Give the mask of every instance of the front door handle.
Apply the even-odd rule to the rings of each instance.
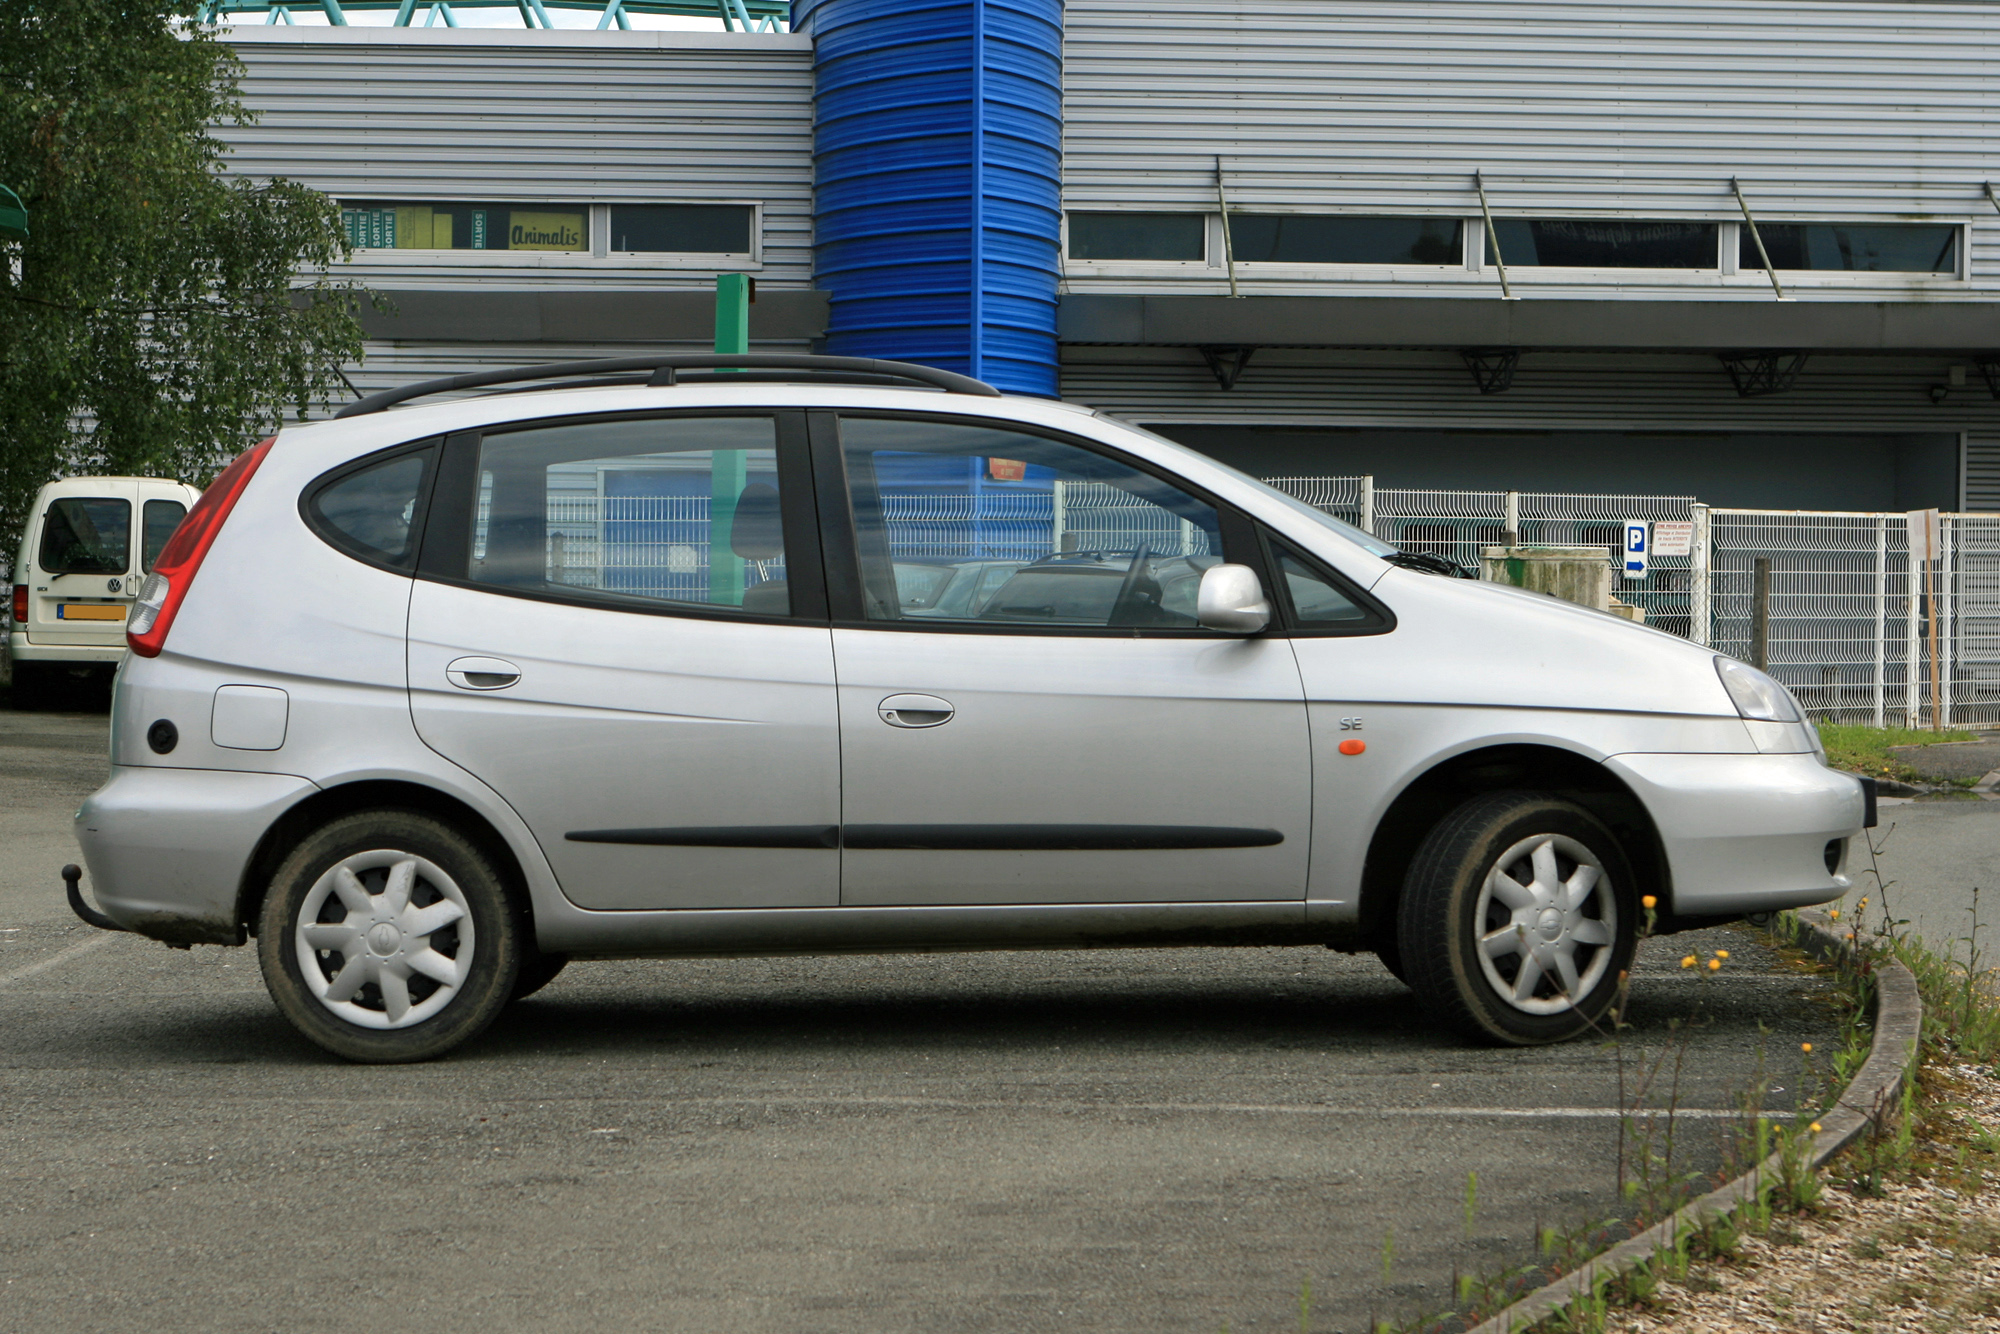
[[[923,694],[897,694],[885,698],[878,704],[878,714],[885,723],[895,727],[913,729],[935,727],[947,722],[955,715],[954,707],[947,701],[937,697]]]
[[[494,658],[469,656],[455,659],[446,666],[445,675],[452,684],[462,689],[477,691],[502,690],[519,682],[521,674],[519,668],[508,662]]]

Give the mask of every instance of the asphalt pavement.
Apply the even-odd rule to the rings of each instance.
[[[67,821],[105,771],[103,716],[0,715],[0,1329],[44,1331],[332,1331],[388,1321],[429,1330],[896,1331],[1350,1331],[1443,1305],[1457,1275],[1531,1263],[1540,1227],[1577,1227],[1617,1211],[1619,1071],[1610,1051],[1592,1041],[1524,1051],[1466,1046],[1423,1025],[1411,994],[1373,961],[1315,949],[1206,949],[581,963],[447,1060],[415,1067],[351,1067],[296,1038],[265,996],[251,951],[169,948],[82,927],[62,906],[56,868],[75,857]],[[1773,1108],[1797,1096],[1801,1040],[1832,1041],[1823,983],[1789,970],[1744,931],[1650,941],[1636,971],[1628,1084],[1641,1059],[1682,1049],[1676,1141],[1686,1169],[1714,1170],[1740,1094],[1764,1073]],[[1682,954],[1731,951],[1720,973],[1681,970]]]
[[[1851,910],[1864,894],[1870,899],[1865,925],[1878,928],[1885,917],[1908,925],[1902,928],[1932,947],[1965,962],[1976,945],[1987,968],[2000,964],[2000,798],[1964,795],[1941,798],[1882,802],[1879,827],[1870,835],[1876,852],[1871,864],[1867,850],[1857,845],[1850,859],[1858,888],[1844,900]]]

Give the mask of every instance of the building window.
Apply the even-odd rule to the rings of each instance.
[[[1917,273],[1955,275],[1958,269],[1959,228],[1953,224],[1759,223],[1758,232],[1773,264],[1778,270]],[[1765,267],[1747,227],[1740,230],[1739,268],[1760,271]]]
[[[1071,259],[1105,262],[1201,262],[1205,260],[1206,215],[1199,213],[1073,213],[1068,214],[1068,254]]]
[[[1603,269],[1644,269],[1715,270],[1719,260],[1718,224],[1706,222],[1544,219],[1508,219],[1495,222],[1501,258],[1508,267],[1557,267]]]
[[[342,204],[342,214],[349,241],[356,249],[489,250],[588,252],[590,248],[590,206],[570,203],[431,203],[361,202]]]
[[[1341,216],[1239,213],[1232,211],[1228,217],[1232,255],[1236,261],[1305,264],[1371,264],[1456,265],[1463,262],[1461,220],[1438,218]]]
[[[686,253],[751,254],[755,207],[744,205],[613,205],[609,209],[609,250],[614,253]]]

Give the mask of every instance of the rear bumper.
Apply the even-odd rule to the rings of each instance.
[[[93,893],[104,913],[126,929],[170,943],[243,943],[236,902],[244,873],[259,840],[281,814],[316,787],[296,776],[212,770],[114,766],[109,781],[82,804],[75,821],[76,836],[90,874]]]
[[[116,666],[128,651],[122,638],[115,644],[62,645],[32,642],[24,632],[14,631],[8,635],[9,656],[13,662]]]
[[[1860,779],[1827,768],[1811,754],[1627,754],[1610,757],[1605,763],[1629,785],[1652,814],[1666,853],[1672,880],[1672,912],[1683,916],[1734,915],[1819,904],[1839,897],[1852,887],[1849,878],[1826,868],[1826,844],[1860,833],[1864,820],[1864,794]]]

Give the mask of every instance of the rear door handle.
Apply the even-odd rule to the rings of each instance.
[[[477,691],[502,690],[519,682],[521,671],[513,664],[495,658],[470,656],[455,659],[446,666],[445,675],[452,684],[462,689]]]
[[[950,721],[955,713],[954,706],[947,701],[937,697],[923,694],[897,694],[884,698],[878,705],[878,714],[885,723],[895,727],[913,729],[934,727]]]

